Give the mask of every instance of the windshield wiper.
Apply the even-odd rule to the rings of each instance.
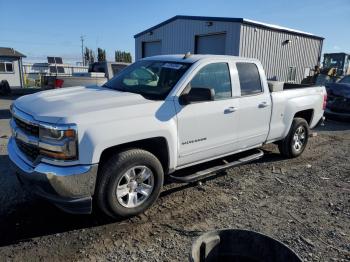
[[[101,86],[109,89],[113,89],[113,88],[105,84],[104,84]]]
[[[114,88],[108,85],[104,84],[104,85],[101,86],[103,87],[117,91],[124,92],[130,92],[126,90],[125,89],[115,88]]]

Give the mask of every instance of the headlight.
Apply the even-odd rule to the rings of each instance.
[[[57,160],[78,160],[77,137],[77,133],[75,128],[59,128],[47,126],[40,126],[39,131],[39,144],[40,154],[49,158]]]

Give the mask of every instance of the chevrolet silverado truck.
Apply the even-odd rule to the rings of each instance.
[[[289,158],[301,155],[308,142],[309,129],[315,127],[323,117],[326,101],[326,92],[323,86],[303,86],[277,82],[268,83],[262,65],[258,60],[231,56],[199,55],[168,55],[145,58],[131,65],[101,87],[76,87],[45,91],[18,98],[11,107],[12,117],[10,123],[13,132],[8,144],[9,157],[13,163],[19,180],[37,194],[49,200],[65,211],[73,213],[91,213],[93,208],[97,207],[110,217],[126,217],[136,215],[150,207],[159,196],[165,179],[187,183],[200,180],[218,170],[248,162],[262,157],[263,153],[259,148],[265,144],[276,143],[282,155]],[[237,159],[183,177],[178,170],[212,160],[253,151]]]

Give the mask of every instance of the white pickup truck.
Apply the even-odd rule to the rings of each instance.
[[[102,87],[77,87],[46,91],[18,98],[11,107],[12,117],[10,124],[13,132],[8,144],[9,156],[15,166],[19,180],[24,183],[29,183],[33,191],[65,210],[74,213],[92,213],[93,202],[107,215],[113,217],[125,217],[135,215],[147,209],[157,200],[166,176],[177,182],[191,182],[199,180],[220,169],[237,165],[262,157],[262,151],[258,150],[242,158],[186,176],[179,176],[177,170],[211,160],[257,148],[268,143],[276,143],[284,157],[296,157],[302,153],[308,141],[309,129],[315,127],[323,117],[326,100],[326,89],[320,86],[306,87],[281,83],[267,83],[262,65],[258,60],[238,57],[206,55],[170,55],[146,58],[132,64]]]

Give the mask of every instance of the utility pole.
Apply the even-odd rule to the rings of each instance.
[[[84,39],[85,41],[84,37],[86,36],[81,35],[80,40],[81,38],[81,47],[82,61],[83,66],[85,66],[84,51]]]

